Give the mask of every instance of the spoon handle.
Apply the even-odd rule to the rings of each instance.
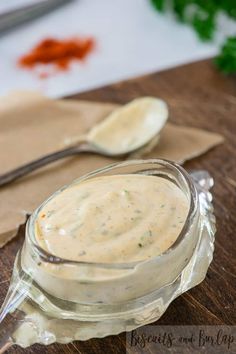
[[[97,151],[88,145],[90,144],[82,144],[81,146],[75,145],[77,146],[71,146],[66,148],[46,155],[38,159],[36,159],[19,167],[1,175],[0,176],[0,187],[1,187],[10,183],[22,177],[27,175],[36,170],[51,163],[64,158],[78,154],[82,152],[91,152],[95,153]]]

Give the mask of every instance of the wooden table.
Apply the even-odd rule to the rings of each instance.
[[[192,325],[219,324],[236,325],[236,312],[235,308],[236,298],[236,243],[235,239],[236,227],[236,79],[222,76],[214,67],[211,61],[202,61],[159,73],[153,74],[74,96],[77,99],[84,99],[108,102],[124,103],[137,97],[148,95],[161,97],[169,103],[171,115],[170,120],[177,124],[184,124],[205,129],[223,134],[226,139],[225,143],[204,155],[185,164],[185,168],[207,169],[215,178],[214,197],[215,212],[217,219],[217,230],[214,258],[205,280],[200,285],[181,296],[173,302],[158,323],[173,325],[185,324]],[[95,339],[84,342],[77,342],[67,345],[51,345],[46,347],[37,344],[26,350],[14,347],[6,353],[48,353],[113,354],[125,353],[125,343],[126,337],[124,333],[118,336],[112,336],[102,339]],[[8,287],[14,259],[16,253],[23,241],[24,229],[20,229],[19,236],[0,251],[0,282],[1,286],[0,301],[2,303]]]

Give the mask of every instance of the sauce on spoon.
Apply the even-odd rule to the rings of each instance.
[[[160,99],[149,97],[145,97],[134,100],[122,107],[117,109],[113,112],[105,119],[94,127],[87,135],[86,140],[98,148],[115,155],[125,154],[138,149],[151,141],[154,137],[158,135],[168,119],[168,109],[166,103]]]

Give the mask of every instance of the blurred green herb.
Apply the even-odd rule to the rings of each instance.
[[[235,73],[236,73],[236,37],[229,37],[223,46],[220,54],[215,60],[216,65],[218,66],[220,70],[226,74]]]
[[[179,21],[191,25],[195,30],[200,38],[205,41],[212,40],[217,29],[217,20],[219,13],[223,13],[233,19],[236,19],[236,0],[151,0],[154,7],[159,11],[165,12],[171,10]],[[216,64],[221,71],[227,74],[236,72],[236,36],[228,38],[223,46],[219,55],[215,61]]]

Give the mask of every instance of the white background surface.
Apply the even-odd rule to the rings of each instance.
[[[149,0],[75,0],[67,5],[8,34],[0,37],[0,95],[4,94],[13,89],[35,89],[40,90],[52,97],[56,97],[95,88],[106,84],[170,67],[211,56],[215,54],[221,38],[210,44],[200,42],[192,29],[184,25],[178,23],[170,16],[159,14],[151,5]],[[34,74],[16,67],[17,58],[23,54],[45,37],[52,36],[62,38],[77,35],[90,35],[95,37],[97,42],[97,48],[88,58],[84,64],[74,64],[70,72],[60,73],[47,79],[41,80]],[[13,0],[1,0],[9,3]],[[232,32],[235,27],[231,26]]]

